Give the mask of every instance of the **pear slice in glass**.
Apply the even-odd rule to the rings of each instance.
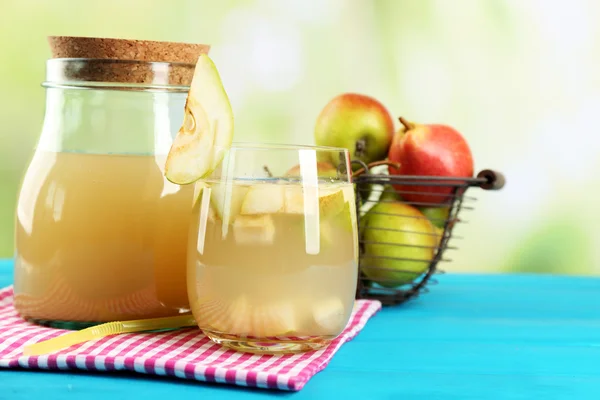
[[[241,211],[242,205],[249,188],[248,186],[235,185],[226,181],[217,182],[211,183],[212,192],[211,203],[220,219],[224,221],[228,224],[232,224]]]
[[[256,304],[252,304],[245,295],[242,295],[226,305],[225,302],[212,302],[215,304],[206,304],[203,308],[205,320],[215,330],[232,335],[238,335],[242,337],[256,337],[263,338],[288,335],[294,332],[297,328],[297,323],[294,308],[291,303],[285,302]]]
[[[273,183],[268,183],[266,184],[256,184],[250,187],[242,203],[240,213],[244,215],[250,215],[269,214],[282,213],[286,212],[285,208],[285,186]]]
[[[240,215],[233,221],[233,231],[236,244],[245,245],[272,245],[275,240],[275,224],[271,214],[259,214],[257,215]]]
[[[312,311],[314,320],[319,327],[321,329],[325,332],[330,335],[336,334],[344,328],[345,310],[343,302],[337,297],[332,296],[314,303]]]

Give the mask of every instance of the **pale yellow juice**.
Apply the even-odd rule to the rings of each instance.
[[[327,340],[335,337],[344,329],[353,307],[358,273],[356,226],[354,208],[354,193],[351,184],[320,184],[318,191],[320,196],[326,193],[332,194],[328,205],[324,200],[321,209],[307,205],[316,191],[306,197],[300,183],[262,183],[244,184],[236,182],[231,185],[206,183],[207,189],[200,190],[193,210],[188,261],[188,291],[192,308],[201,329],[211,337],[222,342],[245,338],[276,338],[281,341],[306,340]],[[268,189],[277,185],[283,190],[288,201],[285,206],[279,204],[279,192]],[[250,191],[257,188],[254,205],[245,210]]]
[[[187,235],[194,188],[175,185],[163,178],[164,157],[129,155],[103,155],[68,153],[37,152],[24,179],[17,209],[15,279],[15,307],[22,316],[30,319],[68,321],[107,321],[175,315],[189,308],[185,280]]]

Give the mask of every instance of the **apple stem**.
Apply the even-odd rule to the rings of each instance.
[[[364,138],[360,138],[362,139],[357,140],[355,146],[355,150],[354,155],[358,157],[360,157],[365,154],[364,153],[366,148],[366,141]]]
[[[400,124],[401,123],[404,127],[406,131],[407,131],[413,128],[413,124],[408,121],[403,117],[399,117]]]

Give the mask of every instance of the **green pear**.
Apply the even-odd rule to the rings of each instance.
[[[450,207],[420,207],[419,209],[423,214],[425,216],[432,222],[432,224],[439,228],[443,228],[447,219],[449,218],[450,212]]]
[[[444,234],[444,229],[440,227],[434,226],[434,231],[437,236],[436,237],[438,247],[440,247],[442,243],[442,241]]]
[[[402,199],[401,197],[393,187],[393,186],[389,184],[385,184],[381,190],[381,194],[379,200],[382,201],[390,202],[395,201],[401,201]]]
[[[439,237],[432,223],[416,208],[400,202],[392,202],[388,203],[378,203],[364,216],[361,232],[365,250],[361,256],[361,268],[364,275],[372,281],[384,287],[396,287],[411,282],[426,270],[434,256]]]

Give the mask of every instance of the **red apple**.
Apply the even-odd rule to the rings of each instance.
[[[348,149],[351,159],[361,160],[367,164],[385,158],[394,134],[394,126],[392,118],[387,110],[380,102],[373,98],[365,95],[353,93],[344,93],[333,98],[323,109],[317,119],[314,134],[316,145],[339,147]],[[339,162],[339,154],[332,154],[332,159],[328,160],[336,166]]]
[[[400,168],[389,167],[389,173],[395,175],[454,177],[472,177],[474,168],[472,154],[467,142],[461,134],[450,126],[438,124],[419,124],[406,121],[404,118],[399,118],[405,129],[395,135],[388,154],[389,160],[400,164]],[[450,186],[404,185],[393,185],[405,201],[421,204],[416,205],[433,205],[445,203],[449,201],[454,188]],[[455,180],[443,181],[450,184],[459,182]]]

